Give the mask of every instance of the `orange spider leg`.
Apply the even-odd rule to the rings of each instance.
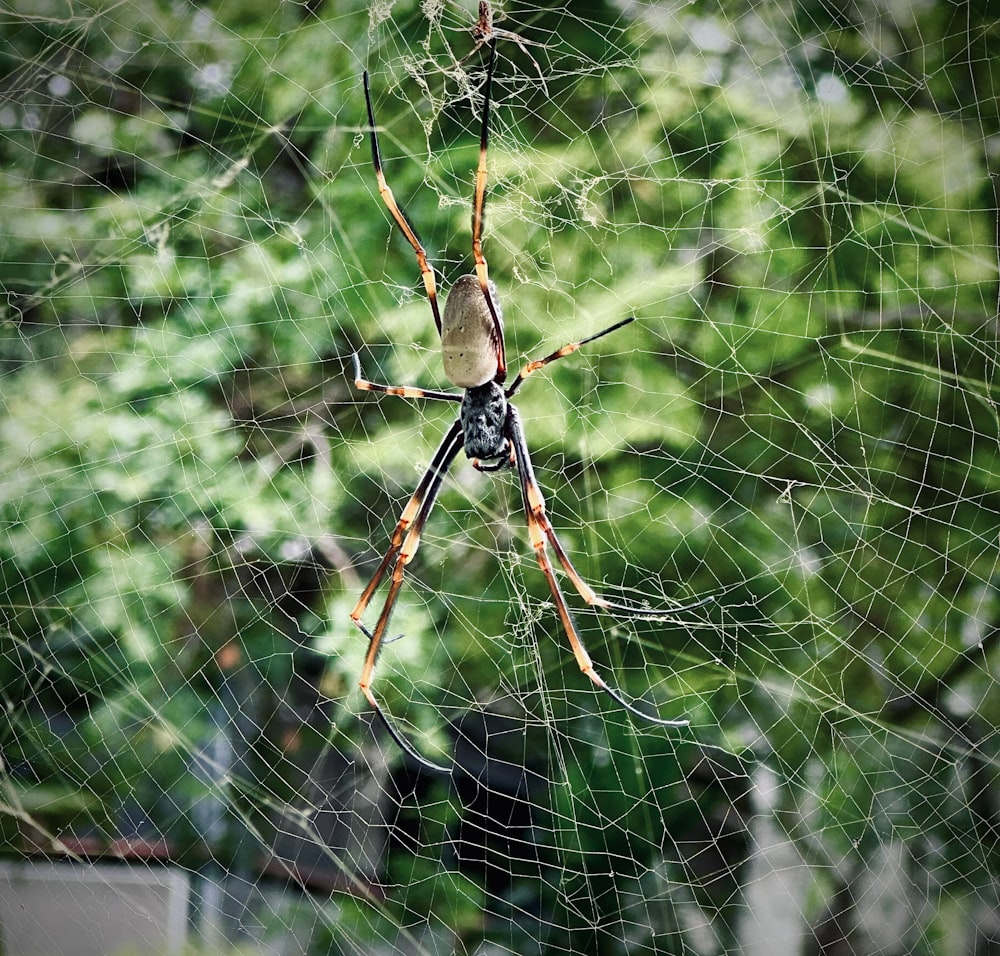
[[[545,533],[559,561],[577,590],[587,603],[612,611],[620,611],[642,616],[664,617],[690,610],[711,602],[715,599],[710,596],[685,605],[665,609],[635,606],[611,601],[595,592],[591,586],[579,575],[557,537],[545,514],[537,484],[533,484],[537,499],[531,502],[531,506],[542,518]],[[584,339],[568,343],[541,359],[530,361],[520,371],[505,393],[508,399],[515,393],[527,377],[549,364],[573,353],[583,346],[613,332],[634,321],[634,317],[628,317]]]
[[[448,773],[449,769],[427,759],[403,736],[383,710],[372,690],[374,671],[378,656],[404,577],[405,568],[417,552],[425,524],[437,498],[444,476],[462,445],[461,422],[455,421],[439,447],[428,469],[405,508],[393,534],[389,548],[372,578],[351,614],[352,620],[369,639],[369,644],[359,681],[359,685],[369,703],[398,746],[427,768],[437,772]],[[360,619],[391,563],[392,573],[388,593],[374,630],[369,630]]]
[[[490,56],[485,85],[480,142],[480,156],[476,176],[472,223],[473,251],[477,278],[493,322],[497,356],[497,382],[502,382],[506,377],[506,360],[502,322],[489,289],[488,266],[482,250],[482,236],[486,190],[488,178],[487,155],[488,148],[491,87],[496,54],[496,45],[494,40],[490,45]]]
[[[580,670],[598,687],[631,713],[655,724],[672,727],[685,727],[690,721],[666,719],[643,712],[628,701],[597,673],[577,629],[547,554],[547,544],[556,538],[545,513],[544,498],[535,478],[517,409],[509,406],[510,434],[514,446],[527,521],[530,541],[541,569],[546,578],[565,632]],[[579,579],[592,597],[598,597],[583,581]],[[558,546],[557,555],[564,550]]]
[[[437,299],[435,274],[427,258],[426,252],[406,214],[397,203],[384,175],[370,91],[368,72],[364,72],[364,88],[370,131],[371,147],[379,194],[399,228],[413,249],[422,275],[427,297],[430,303],[436,327],[440,334],[442,325]]]
[[[578,341],[568,343],[543,358],[528,362],[521,370],[506,391],[507,398],[512,397],[527,377],[549,364],[573,353],[585,345],[609,334],[635,321],[635,316],[630,316],[590,336]]]
[[[429,512],[428,501],[432,505],[445,472],[461,446],[461,422],[456,420],[439,446],[428,468],[404,509],[392,535],[389,548],[351,613],[351,620],[368,634],[361,622],[361,618],[389,566],[403,548],[404,540],[411,525],[424,508]],[[419,545],[419,534],[415,543]],[[407,562],[413,557],[410,553]]]
[[[448,400],[462,402],[462,395],[458,393],[426,389],[414,386],[393,386],[370,381],[362,377],[362,373],[359,356],[355,351],[352,356],[355,374],[354,383],[355,387],[360,390],[378,392],[410,399]]]

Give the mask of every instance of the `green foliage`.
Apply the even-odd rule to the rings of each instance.
[[[868,11],[885,32],[814,5],[688,5],[684,12],[596,3],[582,10],[522,10],[524,35],[548,38],[542,47],[501,43],[491,151],[486,253],[503,298],[511,367],[632,314],[639,321],[531,378],[517,396],[552,521],[579,571],[602,591],[657,605],[715,593],[715,606],[663,624],[579,613],[580,629],[602,673],[644,707],[692,717],[691,738],[750,768],[760,760],[781,775],[790,835],[806,860],[848,872],[890,837],[919,857],[932,842],[941,868],[973,892],[997,871],[995,832],[983,846],[975,780],[996,800],[997,634],[996,204],[989,163],[1000,129],[992,89],[997,27],[981,12],[933,2]],[[411,250],[390,226],[370,168],[359,73],[369,66],[387,175],[447,285],[469,268],[469,205],[478,153],[478,69],[450,12],[430,26],[423,6],[255,4],[218,12],[171,3],[104,5],[86,18],[10,13],[19,28],[0,54],[8,95],[0,107],[1,282],[0,683],[4,761],[29,815],[111,831],[136,802],[196,861],[205,807],[217,800],[232,826],[281,802],[281,706],[307,678],[334,701],[310,745],[364,749],[372,736],[355,686],[365,645],[347,616],[454,409],[353,392],[352,351],[372,380],[443,387],[435,333]],[[694,798],[683,788],[703,762],[692,748],[617,716],[576,669],[532,556],[514,476],[482,474],[457,463],[412,566],[379,671],[380,697],[436,756],[453,746],[449,726],[482,709],[528,721],[522,762],[547,782],[535,825],[544,878],[503,889],[513,912],[528,893],[553,946],[622,948],[592,928],[616,920],[616,881],[669,898],[660,881],[697,883],[662,836],[707,825],[745,797],[722,785]],[[326,918],[335,943],[389,937],[419,917],[466,940],[491,937],[483,912],[496,889],[439,853],[469,816],[461,797],[422,807],[414,845],[391,844],[378,873],[392,899],[340,899]],[[213,779],[196,758],[225,730],[234,686],[247,690],[246,754],[232,780]],[[698,896],[733,929],[721,882]],[[231,827],[213,852],[232,861],[244,850]],[[658,930],[683,932],[666,902]],[[544,94],[525,51],[546,68]],[[953,918],[942,903],[926,933]]]

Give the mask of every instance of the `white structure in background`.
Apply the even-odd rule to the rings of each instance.
[[[146,956],[181,956],[187,936],[189,875],[177,868],[159,867],[138,868],[125,865],[58,863],[46,862],[0,863],[0,951],[7,956],[113,956],[117,953]]]

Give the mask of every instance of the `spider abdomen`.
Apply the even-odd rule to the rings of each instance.
[[[442,359],[446,376],[456,386],[466,389],[478,387],[496,378],[498,370],[499,340],[495,324],[476,274],[461,276],[453,285],[446,300],[441,325]],[[495,285],[490,281],[488,287],[497,318],[502,319]]]
[[[491,460],[500,458],[508,452],[508,445],[505,433],[507,414],[507,401],[503,390],[497,383],[490,381],[483,385],[466,389],[462,399],[460,414],[466,456],[471,459]]]

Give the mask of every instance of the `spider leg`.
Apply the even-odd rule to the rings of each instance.
[[[387,552],[351,614],[351,618],[370,641],[362,670],[359,685],[371,706],[393,739],[402,749],[424,766],[436,772],[447,773],[451,770],[424,758],[392,723],[380,705],[371,688],[375,666],[390,618],[403,583],[405,566],[410,562],[418,549],[424,527],[438,495],[444,476],[462,446],[461,421],[456,421],[449,430],[436,452],[428,468],[406,506],[394,532]],[[369,630],[360,619],[390,565],[392,565],[392,574],[388,593],[374,630]]]
[[[545,44],[535,41],[525,40],[514,32],[499,28],[494,28],[491,4],[485,0],[481,0],[478,5],[478,15],[476,23],[471,30],[475,44],[472,51],[457,62],[463,63],[476,53],[481,47],[490,40],[503,38],[514,42],[535,68],[539,75],[540,85],[543,95],[548,96],[547,88],[544,75],[536,60],[528,52],[525,44],[546,48]]]
[[[697,608],[713,602],[715,598],[711,595],[686,604],[668,608],[647,607],[612,601],[597,593],[576,570],[558,539],[555,531],[544,512],[544,505],[538,493],[538,501],[542,509],[539,516],[545,533],[559,561],[581,596],[587,603],[609,611],[616,611],[635,616],[655,618],[665,618]]]
[[[370,133],[372,156],[380,196],[403,234],[415,252],[418,265],[421,271],[427,297],[430,303],[436,327],[440,335],[442,324],[437,299],[435,274],[427,258],[426,252],[417,235],[415,229],[403,210],[397,203],[384,175],[380,150],[378,142],[374,112],[371,99],[368,74],[366,70],[363,79]]]
[[[508,398],[512,397],[527,377],[549,364],[573,353],[583,346],[615,331],[635,321],[635,316],[630,316],[588,337],[578,341],[568,343],[550,354],[541,359],[530,361],[520,371],[505,393]]]
[[[477,470],[483,473],[487,473],[498,472],[506,468],[515,468],[516,464],[512,446],[509,453],[491,461],[485,461],[478,459],[472,459],[472,466]]]
[[[376,714],[396,745],[418,763],[431,771],[442,774],[448,774],[452,773],[452,768],[435,763],[421,754],[394,725],[374,698],[369,693],[368,698]]]
[[[514,441],[515,449],[519,444],[524,445],[522,454],[529,470],[526,505],[533,513],[560,563],[579,594],[589,604],[608,611],[649,618],[667,618],[714,602],[712,595],[678,606],[667,608],[648,607],[613,601],[596,592],[578,572],[568,556],[547,516],[541,490],[535,478],[522,432],[519,437],[521,442]]]
[[[539,77],[540,87],[544,96],[548,97],[548,92],[544,74],[538,63],[527,50],[527,44],[548,49],[547,45],[536,41],[525,40],[516,33],[500,28],[493,28],[492,36],[499,39],[506,39],[514,42],[534,67]]]
[[[360,390],[379,392],[409,399],[420,399],[462,401],[462,394],[435,390],[430,390],[412,386],[393,386],[372,382],[362,377],[362,373],[359,356],[356,352],[352,355],[355,375],[354,382],[355,387]]]
[[[538,499],[531,506],[536,509],[546,534],[559,561],[577,590],[587,603],[609,610],[649,617],[666,617],[703,606],[715,600],[712,595],[690,603],[670,608],[649,608],[611,601],[595,592],[577,572],[557,537],[544,511],[544,505],[539,492]],[[634,321],[634,317],[628,317],[584,339],[566,344],[543,358],[529,362],[521,370],[504,393],[509,400],[528,376],[555,361],[572,354],[584,345],[611,333]],[[532,473],[530,486],[537,490],[538,486]],[[530,470],[530,460],[525,446],[524,453]],[[524,444],[523,435],[519,428],[521,443]]]
[[[609,600],[596,592],[579,574],[559,540],[553,527],[545,513],[545,505],[532,471],[530,486],[538,492],[538,498],[531,505],[536,511],[555,554],[582,598],[589,604],[611,611],[619,611],[644,617],[667,617],[711,603],[715,598],[711,595],[677,607],[665,608],[640,607]],[[536,359],[523,367],[504,394],[509,398],[517,391],[528,376],[549,364],[574,353],[578,349],[635,321],[635,316],[631,316],[577,342],[570,342],[541,359]],[[513,443],[517,445],[517,438],[524,446],[524,434],[519,425]],[[523,452],[530,471],[531,463],[526,444]]]
[[[371,639],[371,635],[361,622],[361,618],[389,566],[401,551],[409,529],[416,519],[420,520],[421,529],[434,502],[444,475],[461,446],[461,422],[456,420],[439,446],[413,494],[404,509],[392,535],[389,548],[351,613],[352,620]],[[419,545],[419,532],[414,543]],[[407,558],[407,563],[412,557],[412,551]]]
[[[509,430],[516,457],[530,540],[540,566],[546,578],[565,632],[580,670],[599,688],[632,714],[652,723],[670,727],[685,727],[690,721],[665,719],[644,712],[628,701],[598,674],[580,637],[547,553],[547,545],[556,541],[556,552],[561,562],[566,555],[558,545],[545,513],[543,496],[535,478],[518,412],[513,406],[509,406]],[[595,598],[599,597],[588,587],[589,594]]]
[[[490,44],[490,54],[485,83],[480,142],[480,156],[477,170],[472,219],[473,252],[478,280],[494,325],[494,338],[497,350],[497,380],[502,382],[506,375],[506,364],[504,340],[502,323],[489,289],[488,267],[482,248],[482,236],[486,188],[488,176],[487,160],[491,88],[496,56],[496,39],[491,39]]]

